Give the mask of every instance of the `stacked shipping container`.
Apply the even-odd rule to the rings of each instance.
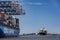
[[[3,24],[9,25],[13,27],[19,28],[19,19],[17,18],[13,18],[13,17],[8,15],[4,12],[0,12],[0,22],[5,23]]]

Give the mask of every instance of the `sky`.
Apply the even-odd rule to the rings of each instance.
[[[24,34],[29,33],[38,33],[40,29],[44,27],[45,28],[48,30],[48,33],[60,33],[59,31],[60,29],[60,0],[20,0],[19,3],[21,4],[23,9],[25,10],[26,14],[25,15],[21,15],[20,18],[20,34],[23,34],[26,33]]]
[[[20,25],[19,23],[20,27],[20,34],[34,33],[38,33],[40,29],[44,27],[45,28],[47,29],[48,33],[58,33],[59,35],[60,31],[59,32],[60,28],[60,0],[19,0],[19,4],[23,6],[22,7],[25,11],[26,14],[25,15],[21,15],[17,16],[20,20],[19,19]]]

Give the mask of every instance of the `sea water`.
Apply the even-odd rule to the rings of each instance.
[[[28,36],[24,35],[26,36],[22,36],[21,35],[20,40],[60,40],[60,35],[30,35]]]
[[[60,40],[60,35],[22,35],[22,36],[9,38],[1,38],[0,40]]]

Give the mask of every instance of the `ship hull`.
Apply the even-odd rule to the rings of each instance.
[[[0,26],[0,34],[1,38],[3,36],[18,36],[19,34],[19,30],[17,29],[12,28],[3,26]]]

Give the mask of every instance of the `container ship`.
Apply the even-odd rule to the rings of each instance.
[[[20,31],[19,24],[19,18],[16,18],[15,15],[24,15],[25,13],[23,9],[22,10],[22,6],[17,2],[19,1],[14,0],[12,1],[0,1],[0,37],[9,36],[18,36]]]

